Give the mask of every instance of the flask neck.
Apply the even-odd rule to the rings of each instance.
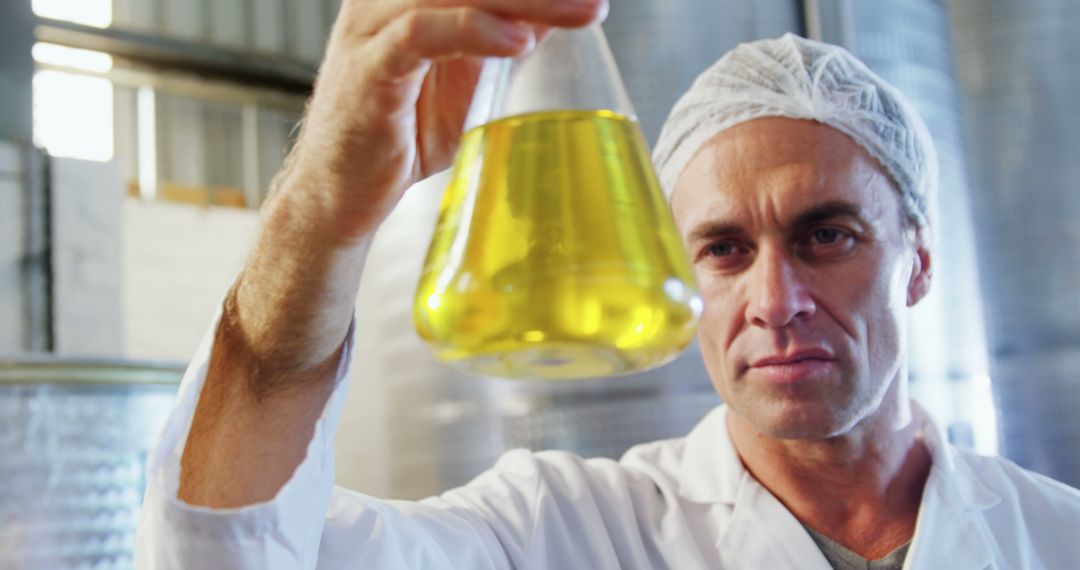
[[[606,38],[599,23],[579,29],[552,29],[533,52],[520,58],[490,58],[484,63],[465,124],[466,131],[504,117],[555,110],[607,110],[632,118],[636,116]]]

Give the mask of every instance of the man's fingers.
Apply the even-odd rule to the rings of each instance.
[[[488,12],[506,19],[517,20],[534,24],[558,27],[580,27],[605,17],[609,0],[347,0],[339,17],[346,21],[341,22],[350,32],[364,36],[373,35],[405,13],[426,8],[471,8]]]
[[[605,15],[607,4],[606,0],[407,0],[419,5],[427,4],[445,7],[471,7],[492,13],[505,18],[525,21],[530,23],[558,27],[578,27],[586,25]]]
[[[432,60],[465,55],[488,57],[508,57],[518,55],[530,47],[535,40],[531,28],[527,25],[495,16],[487,12],[471,8],[425,8],[406,11],[373,38],[370,44],[372,72],[377,80],[393,80],[411,74]]]

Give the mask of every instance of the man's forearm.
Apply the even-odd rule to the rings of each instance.
[[[280,192],[268,205],[263,214],[263,224],[258,243],[235,286],[237,324],[243,328],[236,333],[243,335],[256,358],[263,364],[271,364],[276,368],[271,372],[283,374],[318,367],[338,349],[349,326],[365,259],[372,240],[371,236],[345,242],[326,221],[330,216],[323,211],[328,207],[302,197],[310,193]],[[261,390],[274,389],[275,377],[271,374],[259,379]],[[335,182],[308,179],[295,184],[330,184]],[[293,184],[287,178],[283,184]]]
[[[232,291],[214,346],[210,366],[181,461],[180,499],[214,507],[242,505],[272,497],[300,463],[316,421],[332,391],[334,371],[348,329],[363,264],[372,235],[412,184],[448,166],[458,145],[470,100],[486,57],[520,57],[535,46],[538,30],[553,27],[582,27],[599,20],[607,7],[604,1],[522,2],[518,0],[461,1],[452,6],[431,0],[344,1],[330,36],[300,137],[276,193],[266,209],[259,244]]]
[[[191,504],[220,508],[240,506],[272,498],[302,461],[317,421],[333,388],[341,352],[350,323],[363,264],[371,239],[365,238],[344,246],[325,234],[317,204],[297,202],[294,194],[277,196],[264,211],[264,224],[254,253],[227,297],[216,334],[208,372],[181,461],[180,499]]]

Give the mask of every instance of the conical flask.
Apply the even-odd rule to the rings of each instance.
[[[702,305],[690,264],[653,170],[647,148],[600,25],[577,30],[552,29],[532,54],[520,59],[491,59],[483,67],[415,298],[414,317],[418,333],[448,364],[484,376],[557,380],[621,375],[647,370],[672,360],[693,339]]]

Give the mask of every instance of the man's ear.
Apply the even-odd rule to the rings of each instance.
[[[907,305],[911,307],[921,301],[929,291],[932,279],[933,270],[931,254],[922,230],[918,230],[916,237],[912,271],[908,286]]]

